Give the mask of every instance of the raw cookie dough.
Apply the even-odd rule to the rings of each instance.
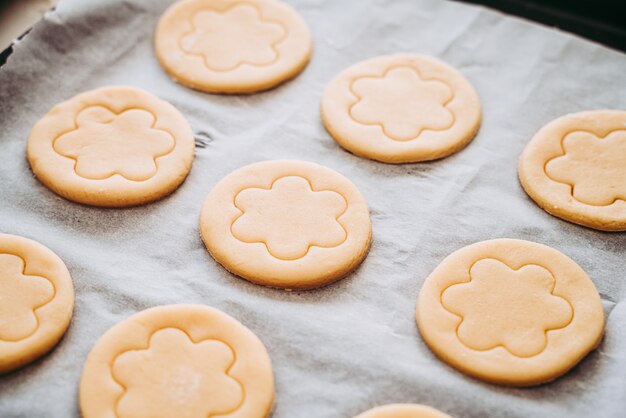
[[[219,310],[201,305],[166,305],[145,310],[115,325],[100,338],[87,358],[80,385],[80,409],[84,418],[139,418],[143,417],[158,418],[184,417],[189,418],[203,418],[217,416],[225,418],[264,418],[269,416],[273,405],[274,387],[271,362],[263,343],[245,326]]]
[[[201,212],[200,227],[202,237],[208,250],[214,258],[228,270],[250,281],[271,287],[298,289],[320,287],[343,277],[362,263],[369,249],[371,238],[371,225],[367,203],[356,187],[347,179],[333,170],[313,163],[298,161],[267,161],[246,166],[231,173],[218,183],[207,197]]]
[[[311,36],[306,23],[290,6],[275,0],[183,0],[176,3],[165,12],[157,27],[155,37],[155,50],[160,63],[171,76],[180,83],[199,90],[218,93],[249,93],[269,89],[294,77],[302,71],[310,59],[312,48]]]
[[[378,57],[361,62],[341,72],[326,88],[321,102],[321,115],[326,129],[342,147],[359,156],[388,163],[404,163],[426,161],[445,157],[460,150],[473,139],[481,123],[481,107],[477,93],[464,76],[452,67],[434,58],[412,54],[400,54]]]
[[[421,290],[417,305],[417,323],[423,338],[436,355],[455,368],[474,377],[495,383],[516,386],[536,385],[556,379],[573,367],[598,345],[603,335],[604,323],[603,307],[595,286],[583,270],[572,260],[553,248],[532,242],[510,239],[497,239],[477,243],[463,248],[446,257],[426,280]]]
[[[62,337],[69,325],[72,314],[74,301],[74,292],[70,274],[62,260],[50,250],[37,242],[19,236],[0,234],[0,373],[10,372],[42,356],[54,347]]]
[[[450,416],[435,409],[427,406],[415,404],[392,404],[374,408],[356,416],[355,418],[451,418]]]
[[[183,182],[191,167],[194,155],[194,138],[190,127],[179,111],[168,103],[145,91],[130,87],[105,87],[83,93],[55,106],[34,126],[28,141],[27,156],[33,172],[42,183],[58,194],[70,200],[89,205],[115,207],[136,205],[154,201],[171,193]]]
[[[519,161],[519,178],[524,189],[539,206],[551,214],[571,222],[600,230],[613,231],[626,231],[626,111],[610,110],[598,110],[567,115],[553,121],[544,127],[534,136],[525,149]]]

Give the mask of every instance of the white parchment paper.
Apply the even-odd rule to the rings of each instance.
[[[55,350],[40,361],[0,379],[0,417],[78,417],[78,381],[85,358],[96,340],[112,325],[145,308],[168,303],[199,303],[217,307],[243,322],[265,342],[273,361],[277,387],[275,418],[349,418],[370,407],[393,402],[423,402],[458,417],[620,417],[626,412],[626,234],[597,232],[553,218],[537,207],[523,192],[516,178],[516,159],[531,136],[545,123],[566,113],[599,108],[626,108],[626,56],[573,36],[473,6],[434,0],[288,0],[310,24],[315,44],[313,60],[300,77],[272,91],[249,96],[219,96],[195,92],[171,81],[158,65],[152,50],[152,30],[169,0],[63,0],[17,47],[0,73],[0,231],[33,238],[55,251],[67,264],[76,286],[76,308],[68,333]],[[434,357],[419,336],[414,319],[415,301],[423,280],[445,256],[466,244],[498,237],[522,238],[551,245],[573,258],[590,274],[603,299],[607,317],[606,336],[601,346],[570,373],[551,384],[529,389],[502,388],[465,377]],[[275,158],[307,159],[329,166],[350,178],[364,194],[370,205],[374,232],[373,248],[362,266],[347,278],[321,290],[289,293],[253,285],[226,272],[208,255],[198,235],[198,214],[205,195],[224,175],[245,164]],[[33,178],[25,157],[26,140],[32,125],[54,105],[82,91],[110,84],[134,85],[152,92],[180,108],[206,147],[198,149],[191,175],[177,192],[160,202],[137,208],[110,210],[81,206],[56,196]],[[342,150],[325,131],[319,118],[319,103],[323,88],[337,72],[362,59],[394,52],[416,52],[437,56],[461,70],[477,88],[484,107],[484,122],[478,136],[463,152],[433,163],[394,166],[360,159]]]

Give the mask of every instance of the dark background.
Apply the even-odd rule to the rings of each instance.
[[[616,49],[626,52],[626,0],[454,0],[461,2],[479,4],[511,14],[526,18],[540,23],[574,33]],[[11,48],[0,52],[0,66],[4,63],[11,52]],[[0,0],[0,8],[7,4],[10,0]]]
[[[587,38],[626,52],[626,0],[456,0],[463,2],[484,5],[504,12],[522,17],[580,35]]]

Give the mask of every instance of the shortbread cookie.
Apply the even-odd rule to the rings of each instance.
[[[312,48],[311,36],[305,21],[289,6],[276,0],[183,0],[176,3],[165,12],[157,27],[155,37],[155,50],[160,63],[173,78],[183,84],[199,90],[218,93],[249,93],[269,89],[295,76],[302,71],[310,59]]]
[[[427,406],[415,404],[391,404],[388,405],[377,407],[360,414],[356,418],[451,418],[450,416],[435,409]]]
[[[401,54],[374,58],[359,63],[343,71],[328,85],[322,98],[321,113],[323,121],[328,131],[341,146],[356,155],[388,163],[402,163],[426,161],[445,157],[460,150],[473,139],[481,123],[481,108],[479,98],[473,87],[461,73],[441,61],[420,55]]]
[[[54,347],[62,337],[69,325],[72,314],[74,299],[74,292],[70,274],[62,260],[50,250],[37,242],[14,235],[0,234],[0,373],[5,373],[16,369],[42,356]]]
[[[145,310],[115,325],[100,338],[87,358],[80,385],[80,409],[84,418],[118,417],[123,418],[168,418],[173,417],[202,418],[218,416],[226,418],[264,418],[270,415],[274,397],[274,387],[271,362],[263,343],[245,326],[219,310],[200,305],[166,305]]]
[[[89,205],[116,207],[136,205],[153,201],[172,193],[184,180],[190,170],[194,155],[194,138],[190,127],[178,110],[168,103],[147,92],[132,87],[106,87],[80,94],[52,108],[34,127],[29,138],[27,152],[29,162],[34,173],[41,182],[56,193],[70,200]]]
[[[369,249],[371,238],[371,225],[367,203],[355,186],[347,179],[333,170],[313,163],[298,161],[267,161],[250,165],[235,171],[219,182],[209,194],[202,209],[200,223],[201,235],[211,255],[229,271],[253,282],[272,287],[299,289],[319,287],[341,278],[357,267],[365,257]]]
[[[572,114],[556,119],[541,129],[532,139],[522,154],[519,164],[519,178],[524,189],[535,202],[550,214],[574,223],[601,230],[612,231],[626,231],[626,111],[608,110],[601,110]]]
[[[462,372],[490,382],[516,386],[528,386],[542,383],[555,379],[568,371],[597,346],[603,336],[604,320],[602,304],[596,288],[584,271],[572,260],[553,248],[532,242],[509,239],[499,239],[477,243],[458,250],[446,258],[425,281],[419,296],[417,307],[417,322],[423,338],[437,356]]]

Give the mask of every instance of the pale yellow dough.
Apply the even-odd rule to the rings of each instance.
[[[35,360],[51,350],[63,336],[70,323],[74,301],[74,292],[70,274],[62,260],[50,250],[37,242],[19,236],[0,234],[0,373],[9,372]]]
[[[312,39],[306,23],[290,6],[276,0],[182,0],[170,7],[163,15],[157,27],[155,37],[155,52],[162,66],[178,82],[199,90],[218,93],[249,93],[269,89],[295,76],[303,70],[310,58],[312,50]]]
[[[535,202],[550,214],[574,223],[601,230],[612,231],[626,231],[626,111],[610,110],[598,110],[567,115],[553,121],[537,132],[525,149],[519,161],[519,178],[524,189]]]
[[[473,87],[461,73],[443,62],[429,57],[412,54],[399,54],[373,58],[356,64],[343,71],[330,82],[324,93],[321,104],[321,115],[326,129],[341,146],[359,156],[388,163],[404,163],[426,161],[445,157],[460,150],[472,140],[479,128],[481,121],[481,107],[479,98]]]
[[[265,418],[271,413],[274,396],[274,384],[270,359],[262,342],[247,328],[231,317],[216,309],[200,305],[166,305],[145,310],[115,325],[100,338],[87,358],[80,385],[80,409],[84,418],[203,418],[217,416],[225,418]]]
[[[560,376],[573,367],[598,345],[603,335],[604,317],[601,301],[595,286],[583,270],[572,260],[553,248],[532,242],[510,239],[497,239],[477,243],[460,249],[446,258],[426,280],[421,290],[417,305],[417,323],[423,338],[437,356],[455,368],[474,377],[495,383],[516,386],[528,386],[547,382]]]
[[[450,416],[435,409],[427,406],[415,404],[391,404],[374,408],[356,416],[355,418],[451,418]]]
[[[277,288],[298,289],[319,287],[341,278],[357,267],[367,255],[371,239],[371,225],[367,203],[356,187],[347,179],[333,170],[313,163],[298,161],[266,161],[238,169],[221,180],[208,195],[201,212],[200,225],[201,235],[211,255],[229,271],[255,283]]]
[[[145,91],[130,87],[105,87],[83,93],[55,106],[34,126],[28,141],[27,156],[33,172],[42,183],[58,194],[72,201],[95,206],[118,207],[137,205],[153,201],[172,193],[185,179],[191,167],[194,155],[194,138],[190,127],[179,111],[170,104]]]

